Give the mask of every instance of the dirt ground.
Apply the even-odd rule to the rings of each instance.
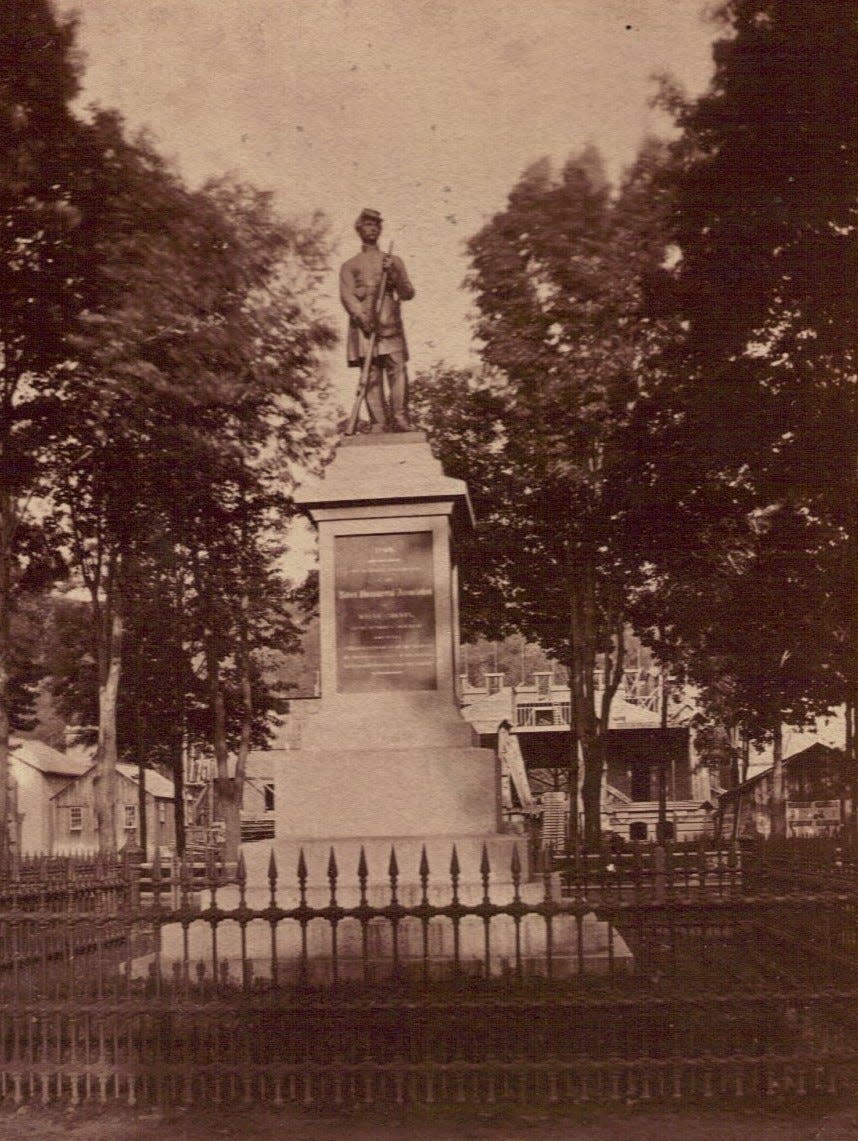
[[[445,1110],[429,1111],[324,1114],[262,1108],[171,1112],[167,1113],[106,1110],[52,1111],[29,1107],[16,1111],[0,1109],[0,1141],[205,1141],[221,1138],[260,1141],[467,1141],[749,1141],[858,1141],[858,1107],[821,1108],[805,1106],[797,1110],[690,1108],[675,1110],[631,1108],[581,1110],[569,1113],[501,1109],[460,1113]]]

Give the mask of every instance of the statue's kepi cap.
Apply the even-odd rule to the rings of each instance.
[[[383,220],[380,212],[374,209],[368,208],[363,208],[359,214],[355,224],[357,225],[366,220],[374,221],[381,224]]]

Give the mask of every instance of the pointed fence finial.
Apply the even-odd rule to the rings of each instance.
[[[269,889],[270,897],[269,906],[273,908],[276,906],[277,898],[277,889],[278,871],[273,846],[271,847],[269,858],[267,876],[269,884]]]
[[[236,870],[236,881],[242,891],[246,888],[247,875],[245,859],[243,851],[240,851],[238,858]]]
[[[518,901],[520,897],[520,888],[522,872],[521,860],[520,859],[518,846],[516,843],[513,847],[510,868],[511,866],[511,876],[513,887],[514,900]]]
[[[423,844],[421,850],[421,855],[418,872],[421,885],[421,904],[428,904],[428,886],[430,873],[430,869],[425,844]]]
[[[482,851],[480,865],[480,872],[483,890],[483,899],[484,903],[490,902],[489,897],[489,884],[491,868],[486,844],[484,843],[482,847]]]
[[[366,905],[367,899],[368,865],[365,852],[363,845],[361,845],[359,856],[357,871],[360,895],[360,905]]]

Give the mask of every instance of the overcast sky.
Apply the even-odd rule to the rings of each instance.
[[[702,17],[702,0],[61,0],[61,10],[78,12],[85,65],[83,101],[120,109],[133,131],[144,125],[191,183],[229,171],[277,193],[279,206],[290,215],[322,208],[330,218],[340,260],[355,251],[353,221],[361,206],[375,206],[385,216],[384,244],[393,238],[418,292],[405,311],[414,367],[423,367],[439,359],[466,364],[470,353],[469,298],[460,288],[466,269],[463,242],[499,209],[525,166],[546,153],[561,161],[591,141],[601,149],[613,179],[631,161],[645,132],[667,133],[667,121],[648,107],[655,72],[668,70],[693,94],[704,88],[710,73],[713,26]],[[341,323],[332,276],[332,315]],[[343,367],[341,380],[350,392],[354,379]]]
[[[404,311],[414,370],[441,360],[457,365],[472,363],[468,294],[460,288],[467,268],[463,242],[498,210],[527,164],[546,154],[561,163],[589,143],[597,144],[615,181],[647,133],[668,134],[669,122],[650,107],[655,73],[668,71],[693,95],[704,89],[711,72],[711,44],[717,30],[703,17],[704,0],[56,0],[60,10],[77,12],[84,69],[82,101],[119,109],[132,132],[144,127],[192,185],[228,171],[276,193],[278,205],[289,216],[321,209],[329,216],[339,262],[357,249],[353,223],[362,206],[378,208],[385,216],[384,246],[393,238],[418,293]],[[332,357],[332,373],[344,406],[350,405],[357,376],[345,367],[342,348]],[[346,325],[336,297],[336,263],[330,278],[329,312],[341,329]],[[292,536],[298,577],[311,544],[307,535]]]

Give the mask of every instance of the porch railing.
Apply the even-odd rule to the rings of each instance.
[[[569,700],[552,700],[547,698],[541,702],[532,700],[524,701],[516,699],[514,709],[514,720],[516,729],[534,729],[569,728],[571,721],[571,706]]]

